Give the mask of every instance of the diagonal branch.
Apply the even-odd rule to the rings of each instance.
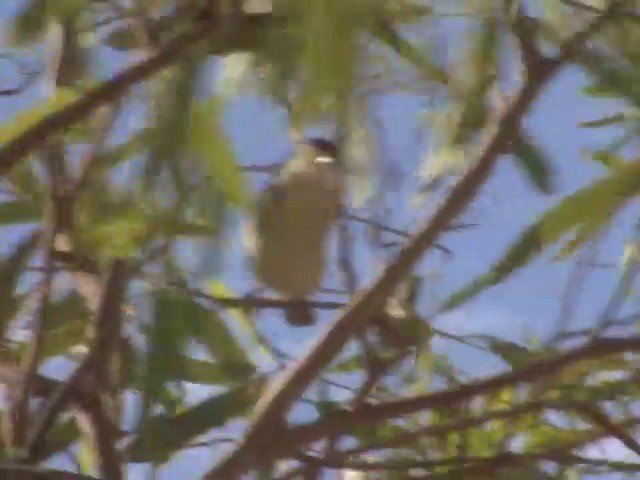
[[[50,136],[89,116],[96,108],[114,101],[121,97],[128,89],[159,71],[169,66],[183,55],[186,48],[206,38],[209,32],[210,25],[199,25],[198,27],[176,38],[155,55],[125,70],[110,80],[103,83],[85,93],[81,98],[61,110],[49,114],[36,124],[17,137],[0,147],[0,176],[5,175],[16,165],[18,161],[40,147]]]
[[[547,83],[578,48],[612,16],[603,15],[568,40],[561,48],[557,58],[544,63],[527,82],[499,118],[498,126],[487,137],[478,159],[454,187],[448,197],[425,226],[396,257],[375,282],[356,297],[352,304],[335,320],[301,360],[283,372],[257,404],[251,424],[242,442],[216,465],[204,478],[211,480],[228,480],[236,478],[260,462],[269,460],[262,450],[271,448],[277,444],[282,432],[281,427],[285,413],[315,379],[318,374],[367,323],[382,309],[387,298],[406,274],[428,249],[432,247],[438,237],[454,219],[462,213],[489,177],[501,153],[517,130],[522,119]]]

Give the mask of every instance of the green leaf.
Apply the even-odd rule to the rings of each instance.
[[[428,81],[443,85],[447,85],[449,81],[447,73],[415,46],[401,36],[391,24],[384,22],[378,22],[371,30],[373,36],[417,69],[420,75]]]
[[[165,390],[164,385],[183,370],[183,366],[181,362],[189,337],[193,330],[192,307],[184,296],[165,290],[153,292],[153,321],[146,329],[148,346],[144,362],[144,368],[141,380],[142,398],[143,405],[141,417],[143,426],[147,419],[147,415],[151,407],[155,402],[164,398]]]
[[[625,160],[618,155],[612,152],[605,150],[597,150],[591,154],[591,159],[597,162],[610,169],[622,167],[626,164]]]
[[[544,152],[530,139],[521,134],[512,144],[512,153],[516,161],[516,165],[520,168],[532,184],[543,193],[548,194],[553,193],[553,184],[552,180],[553,174],[551,163]]]
[[[197,84],[202,65],[194,55],[188,55],[186,59],[180,62],[176,67],[165,73],[166,81],[160,85],[160,90],[157,96],[154,116],[155,124],[149,133],[149,149],[148,162],[146,166],[146,177],[152,183],[156,181],[158,176],[165,168],[171,173],[175,188],[182,199],[188,189],[185,183],[184,169],[181,160],[188,141],[190,114]]]
[[[176,373],[172,380],[178,380],[201,385],[225,385],[229,386],[244,382],[255,373],[255,368],[247,364],[224,360],[212,361],[196,359],[188,357],[183,357],[178,361],[182,366],[181,371]]]
[[[12,43],[18,45],[25,45],[37,40],[40,35],[44,32],[47,21],[47,0],[30,0],[23,3],[23,7],[13,20],[12,35]]]
[[[17,199],[19,200],[9,200],[0,203],[0,225],[11,225],[38,222],[40,221],[43,213],[43,209],[39,202],[28,200]]]
[[[68,354],[70,349],[81,344],[86,343],[87,337],[87,332],[88,324],[85,318],[71,322],[52,330],[45,331],[44,345],[42,351],[43,358],[49,358],[58,356]]]
[[[67,89],[57,88],[55,95],[51,96],[46,100],[18,113],[11,119],[3,123],[0,127],[0,144],[6,143],[21,135],[48,116],[53,113],[61,110],[78,99],[78,94],[71,89]]]
[[[233,388],[226,392],[215,396],[196,405],[179,414],[170,416],[160,415],[151,417],[140,434],[130,444],[127,457],[134,463],[144,462],[165,463],[176,453],[182,449],[190,442],[214,428],[223,426],[229,421],[239,416],[244,416],[250,408],[254,406],[260,391],[264,384],[264,380],[258,379],[247,384]]]
[[[0,332],[5,332],[8,322],[12,320],[17,311],[19,302],[18,297],[15,291],[20,277],[24,268],[33,254],[39,243],[40,239],[40,230],[36,230],[21,240],[14,249],[13,252],[0,263]]]
[[[193,107],[189,121],[187,145],[188,149],[199,161],[213,189],[221,192],[224,199],[232,205],[245,206],[248,199],[242,173],[235,162],[235,158],[220,122],[221,107],[216,97],[210,97]]]
[[[585,94],[595,97],[615,97],[624,99],[636,107],[640,107],[640,69],[634,65],[628,66],[614,61],[608,56],[604,55],[593,49],[581,49],[577,58],[595,80],[594,84],[584,89]]]
[[[314,121],[327,114],[335,114],[344,110],[345,102],[351,95],[354,85],[354,79],[360,57],[360,44],[357,36],[368,23],[371,16],[370,9],[364,8],[363,3],[358,1],[346,2],[339,0],[309,0],[303,4],[291,3],[290,15],[288,27],[299,40],[301,48],[298,58],[300,75],[299,92],[294,101],[292,116],[294,124],[303,124],[308,121]]]
[[[519,368],[524,366],[531,361],[531,354],[527,348],[517,343],[497,338],[493,338],[488,341],[489,349],[501,358],[513,368]]]
[[[627,120],[627,116],[623,113],[618,113],[613,115],[608,115],[595,120],[589,121],[580,122],[578,125],[583,128],[597,128],[604,127],[621,123]]]
[[[241,327],[246,334],[245,339],[250,340],[250,348],[257,347],[262,355],[269,361],[273,360],[268,346],[264,345],[263,338],[257,328],[255,321],[243,310],[239,308],[228,308],[227,310],[230,314],[235,322]],[[218,281],[208,281],[206,287],[206,292],[213,297],[228,298],[233,298],[237,296],[228,288],[222,283]]]
[[[488,288],[499,283],[531,261],[551,245],[558,241],[560,237],[579,227],[583,227],[587,224],[600,225],[610,220],[640,189],[640,161],[635,161],[614,170],[607,176],[563,199],[560,203],[543,214],[541,218],[525,230],[490,271],[475,279],[467,285],[453,294],[442,303],[441,311],[449,310],[468,300]]]

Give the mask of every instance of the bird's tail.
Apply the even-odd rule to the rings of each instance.
[[[290,325],[299,327],[315,325],[315,318],[314,313],[308,305],[302,304],[294,304],[304,302],[305,298],[291,298],[292,305],[285,310],[285,319]]]

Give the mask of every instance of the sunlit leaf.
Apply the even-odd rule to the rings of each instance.
[[[592,153],[591,158],[595,161],[610,169],[624,166],[626,162],[624,159],[614,153],[604,150],[598,150]]]
[[[441,306],[443,311],[450,309],[468,300],[489,287],[500,283],[517,270],[523,267],[566,234],[576,228],[589,223],[599,225],[609,221],[640,189],[640,162],[636,161],[614,170],[606,177],[597,181],[562,200],[559,204],[547,211],[518,238],[490,271],[478,277],[446,299]]]
[[[162,171],[170,171],[173,180],[173,184],[182,199],[188,187],[182,160],[183,153],[187,145],[190,126],[189,119],[197,83],[201,69],[201,63],[194,55],[190,55],[173,69],[165,75],[165,80],[160,86],[156,101],[154,126],[148,135],[149,153],[145,174],[153,184]]]
[[[264,361],[274,361],[268,347],[264,343],[263,339],[257,327],[255,320],[247,311],[240,308],[229,308],[227,310],[233,319],[242,329],[245,334],[243,339],[247,342],[250,349],[257,348],[264,357]],[[207,293],[214,297],[229,298],[233,298],[237,296],[225,285],[218,281],[208,281],[206,288]]]
[[[56,94],[41,102],[29,108],[18,113],[11,119],[0,125],[0,144],[5,143],[22,134],[51,114],[60,110],[77,100],[78,94],[74,91],[70,89],[57,89]]]
[[[188,130],[188,149],[199,161],[207,178],[204,182],[210,182],[212,189],[219,190],[226,201],[233,205],[240,206],[245,205],[247,198],[242,173],[235,161],[235,157],[230,147],[228,140],[220,123],[221,106],[219,100],[215,97],[211,97],[194,106],[191,112]]]

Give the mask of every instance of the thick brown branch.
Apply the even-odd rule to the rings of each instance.
[[[356,298],[343,314],[334,321],[302,360],[285,371],[259,401],[250,427],[243,441],[213,469],[207,474],[206,479],[227,480],[235,478],[266,457],[263,453],[258,456],[258,451],[272,446],[281,434],[282,417],[296,399],[300,397],[321,370],[326,366],[351,338],[364,328],[368,322],[382,309],[387,298],[396,286],[428,249],[432,247],[438,237],[475,197],[480,188],[489,177],[497,160],[514,134],[518,131],[519,124],[542,89],[563,63],[570,58],[580,44],[605,23],[606,16],[597,20],[576,34],[563,45],[556,60],[547,62],[532,75],[506,110],[499,117],[498,126],[488,135],[480,156],[468,172],[454,187],[448,197],[428,223],[397,256],[376,281]]]

